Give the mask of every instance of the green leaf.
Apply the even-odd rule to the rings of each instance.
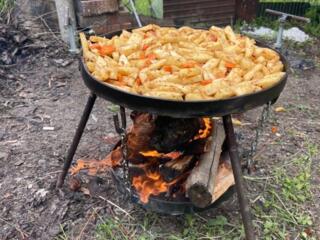
[[[211,219],[209,220],[208,223],[209,226],[223,226],[228,223],[228,221],[226,217],[220,215],[216,217],[217,218]]]

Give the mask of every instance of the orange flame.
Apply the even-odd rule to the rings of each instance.
[[[83,170],[88,170],[88,174],[91,175],[95,175],[99,172],[103,172],[113,167],[119,166],[121,163],[122,159],[122,155],[120,147],[118,147],[109,154],[102,160],[85,160],[81,159],[77,160],[76,164],[70,169],[70,175],[74,175],[78,173]]]
[[[155,150],[151,150],[151,151],[142,152],[138,152],[145,157],[154,157],[158,158],[162,157],[163,158],[167,158],[176,159],[182,155],[183,153],[178,151],[174,151],[166,154],[164,153],[159,153],[159,152]]]
[[[205,127],[204,129],[200,129],[198,135],[197,134],[194,138],[194,140],[200,139],[203,139],[209,136],[210,132],[212,128],[212,123],[210,118],[203,118],[204,123]]]
[[[151,150],[153,151],[139,152],[139,153],[145,157],[158,157],[162,156],[162,154],[155,150]]]
[[[145,173],[147,174],[134,177],[133,176],[132,184],[138,192],[141,202],[146,204],[148,202],[150,195],[158,195],[164,192],[167,192],[170,185],[170,183],[166,183],[158,172],[152,172],[150,171]]]
[[[169,187],[173,185],[179,181],[187,177],[190,173],[190,171],[186,172],[170,182],[165,182],[164,180],[158,171],[153,172],[147,169],[145,173],[146,174],[133,177],[132,184],[135,188],[139,196],[141,202],[145,204],[148,203],[150,195],[152,195],[156,196],[169,190]]]

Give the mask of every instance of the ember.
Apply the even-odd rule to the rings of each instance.
[[[152,151],[140,152],[139,153],[145,157],[149,157],[164,158],[168,158],[175,159],[181,156],[183,153],[178,151],[172,152],[165,154],[157,152],[159,151],[153,150]]]

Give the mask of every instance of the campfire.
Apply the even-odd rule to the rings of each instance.
[[[195,206],[201,208],[207,207],[214,202],[234,184],[234,180],[229,160],[229,155],[224,146],[225,138],[223,127],[219,121],[208,118],[174,118],[133,111],[131,114],[132,126],[128,129],[126,145],[126,157],[124,157],[123,148],[118,144],[110,154],[104,160],[78,160],[76,164],[69,170],[73,176],[81,171],[86,170],[89,175],[94,175],[111,169],[116,171],[126,164],[128,167],[128,180],[134,193],[139,197],[140,203],[146,204],[153,198],[160,198],[169,201],[189,201]]]

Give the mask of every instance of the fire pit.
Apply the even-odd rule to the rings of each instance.
[[[112,172],[116,183],[120,190],[125,191],[131,195],[133,201],[142,204],[143,207],[157,212],[175,215],[200,211],[216,206],[222,201],[232,194],[233,189],[229,188],[234,182],[228,154],[225,150],[221,155],[222,145],[225,137],[222,126],[215,122],[211,122],[209,118],[194,118],[182,119],[159,116],[153,116],[147,113],[141,113],[133,112],[132,116],[134,124],[128,134],[127,145],[127,157],[129,164],[128,169],[116,168]],[[114,156],[118,156],[117,151],[119,151],[121,144],[113,150]],[[207,181],[213,184],[216,176],[216,183],[214,188],[207,185]],[[72,170],[78,171],[82,167],[77,164]],[[146,147],[148,151],[139,151]],[[124,171],[128,172],[128,176],[124,175]],[[88,161],[86,166],[90,166],[90,161]],[[186,192],[190,196],[186,199]],[[145,126],[140,126],[142,121]],[[165,154],[160,152],[170,152]],[[223,193],[228,190],[228,194]],[[151,150],[147,148],[156,149]]]
[[[80,64],[80,70],[86,85],[91,91],[87,104],[70,148],[61,174],[56,185],[61,187],[69,169],[74,155],[97,96],[105,99],[121,106],[121,125],[118,115],[114,116],[116,130],[121,136],[121,142],[105,160],[105,165],[110,167],[118,165],[112,172],[117,185],[131,194],[133,201],[141,203],[146,208],[159,212],[178,214],[203,210],[215,206],[225,199],[233,191],[228,184],[228,189],[217,201],[213,201],[217,197],[213,187],[219,184],[219,175],[222,169],[230,160],[243,221],[247,239],[255,239],[246,192],[243,181],[235,136],[231,117],[231,113],[240,113],[268,103],[275,103],[286,83],[287,74],[275,85],[267,89],[251,94],[220,100],[184,101],[177,101],[147,97],[126,92],[95,79],[89,72],[82,58]],[[127,132],[126,127],[125,108],[135,110],[131,117],[134,123],[132,128]],[[213,121],[209,117],[222,117],[223,125],[217,120]],[[118,32],[106,34],[106,38],[121,34]],[[286,62],[283,56],[279,53],[281,60],[286,68]],[[83,162],[80,164],[87,166],[91,163]],[[146,143],[154,148],[145,148]],[[184,196],[187,191],[188,199]],[[205,151],[205,146],[210,149]],[[176,164],[173,168],[172,161]],[[183,181],[184,184],[176,184]],[[133,191],[131,185],[135,186]]]

